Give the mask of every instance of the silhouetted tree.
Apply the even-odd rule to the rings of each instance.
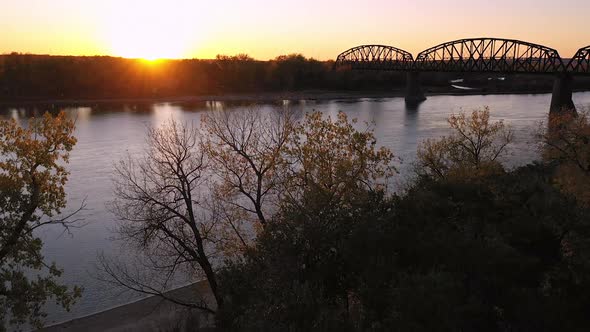
[[[284,179],[283,173],[287,166],[284,154],[296,125],[293,112],[281,109],[273,111],[269,114],[263,114],[257,108],[235,112],[226,111],[214,112],[205,115],[203,121],[207,136],[205,143],[205,149],[215,166],[214,171],[219,177],[221,181],[215,189],[218,198],[246,212],[254,214],[263,227],[267,222],[266,210],[270,209],[265,203],[274,197],[276,203],[276,197]],[[241,203],[245,199],[247,203]]]
[[[117,164],[115,180],[115,200],[109,205],[121,222],[116,231],[120,239],[138,249],[138,259],[144,257],[141,269],[101,255],[100,261],[104,274],[102,279],[144,294],[155,295],[175,303],[213,313],[222,303],[212,258],[215,257],[215,228],[218,220],[204,208],[202,193],[207,167],[207,159],[201,148],[198,132],[195,128],[172,121],[160,128],[150,129],[148,133],[148,147],[143,157],[137,158],[129,157]],[[191,278],[205,277],[216,300],[215,304],[208,303],[203,294],[196,294],[193,300],[180,299],[166,295],[177,270],[185,271]]]

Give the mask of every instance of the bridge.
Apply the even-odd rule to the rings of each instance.
[[[352,48],[340,54],[336,60],[334,68],[356,70],[398,71],[407,73],[406,102],[410,104],[415,104],[426,99],[419,83],[419,72],[425,72],[526,74],[549,75],[555,76],[550,112],[556,112],[566,109],[575,109],[572,99],[572,87],[573,77],[579,75],[590,75],[590,46],[580,49],[566,65],[557,50],[541,45],[512,39],[490,38],[472,38],[447,42],[427,49],[421,52],[414,58],[411,53],[395,47],[384,45],[363,45]]]

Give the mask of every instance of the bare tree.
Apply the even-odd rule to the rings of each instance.
[[[259,222],[263,227],[267,222],[267,212],[265,204],[280,187],[282,179],[281,173],[286,169],[285,164],[284,152],[295,126],[294,112],[287,109],[275,109],[269,114],[265,114],[256,108],[242,111],[218,111],[205,115],[203,123],[209,137],[204,145],[208,155],[215,166],[212,168],[220,180],[215,191],[220,200],[243,211],[254,214]]]
[[[117,230],[121,240],[131,244],[145,254],[140,269],[134,269],[124,265],[114,263],[103,257],[99,260],[103,270],[110,281],[142,293],[159,296],[176,303],[213,312],[215,311],[203,301],[189,301],[170,298],[165,292],[174,273],[181,270],[194,275],[204,274],[218,306],[223,303],[219,292],[212,260],[215,255],[214,249],[216,218],[212,218],[203,207],[201,194],[206,180],[207,159],[200,147],[199,131],[192,127],[172,121],[162,127],[148,130],[148,146],[145,156],[138,158],[129,157],[116,165],[114,184],[116,199],[110,204],[110,208],[120,220]],[[149,278],[144,278],[141,268],[153,271],[160,277],[157,282]]]

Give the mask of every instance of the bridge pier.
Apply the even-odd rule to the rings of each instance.
[[[411,107],[416,107],[418,104],[426,99],[421,87],[419,77],[419,71],[411,71],[407,73],[406,89],[406,93],[405,100],[407,105]]]
[[[566,73],[561,73],[555,78],[552,95],[550,110],[550,114],[555,114],[559,112],[566,111],[572,111],[577,112],[572,98],[573,88],[573,78],[570,74]]]

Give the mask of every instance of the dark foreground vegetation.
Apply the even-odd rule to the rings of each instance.
[[[503,126],[490,124],[482,113],[475,113],[470,117],[450,117],[456,135],[423,144],[419,152],[419,178],[402,194],[389,197],[380,191],[368,191],[347,202],[330,200],[314,191],[309,191],[301,206],[285,205],[274,222],[264,229],[242,260],[228,264],[220,272],[220,286],[227,298],[218,318],[220,328],[238,331],[584,331],[590,327],[587,310],[590,305],[590,224],[587,194],[571,195],[561,176],[564,167],[579,179],[568,183],[585,194],[589,191],[588,122],[582,130],[577,119],[569,124],[576,134],[563,128],[546,137],[556,149],[546,149],[547,163],[536,163],[513,170],[505,170],[496,160],[511,135]],[[571,153],[575,145],[579,155],[573,159]]]
[[[417,152],[416,175],[403,191],[393,194],[386,187],[395,174],[392,152],[385,148],[378,148],[370,127],[359,131],[343,113],[332,119],[314,111],[301,118],[284,109],[264,116],[257,111],[212,112],[204,116],[202,128],[175,122],[149,130],[147,153],[142,157],[129,156],[117,165],[115,173],[115,198],[108,206],[119,219],[118,237],[137,249],[138,270],[111,257],[99,256],[102,280],[140,292],[154,295],[215,318],[217,330],[230,331],[587,331],[590,326],[590,195],[590,125],[587,115],[566,112],[553,118],[535,134],[544,156],[540,161],[511,171],[503,166],[513,136],[510,128],[503,123],[490,121],[488,109],[448,117],[452,135],[422,142]],[[69,227],[68,219],[50,220],[65,205],[63,187],[68,175],[60,165],[73,146],[72,123],[62,115],[33,121],[30,129],[20,129],[14,121],[4,121],[0,131],[2,153],[9,162],[1,162],[2,231],[0,235],[0,309],[0,327],[26,322],[41,325],[41,303],[54,298],[67,309],[80,293],[58,284],[59,269],[45,264],[40,254],[41,242],[32,232],[35,228],[55,224]],[[211,293],[175,298],[166,292],[173,274],[207,279]],[[46,278],[35,280],[22,273],[23,268],[50,272]]]
[[[38,100],[148,98],[166,98],[207,95],[309,91],[403,91],[405,87],[405,73],[391,72],[370,72],[334,71],[332,61],[319,61],[299,55],[281,56],[269,61],[257,61],[245,55],[231,56],[219,56],[213,60],[163,60],[154,62],[102,56],[86,57],[9,54],[0,56],[0,101],[9,102]],[[445,73],[423,73],[421,78],[426,90],[433,93],[468,93],[451,87],[449,81],[458,78],[464,78],[465,82],[456,84],[474,87],[478,93],[526,92],[550,92],[553,84],[553,77],[516,75],[500,80],[498,75],[457,75]],[[581,78],[576,80],[576,89],[590,89],[590,80]]]
[[[587,310],[590,304],[589,215],[572,200],[559,192],[552,183],[554,167],[537,164],[473,183],[421,180],[402,197],[386,198],[379,194],[372,194],[346,207],[324,207],[320,211],[316,205],[287,210],[259,236],[256,246],[247,253],[243,261],[226,266],[220,274],[221,288],[229,298],[219,316],[219,326],[238,331],[585,331],[590,325]]]

